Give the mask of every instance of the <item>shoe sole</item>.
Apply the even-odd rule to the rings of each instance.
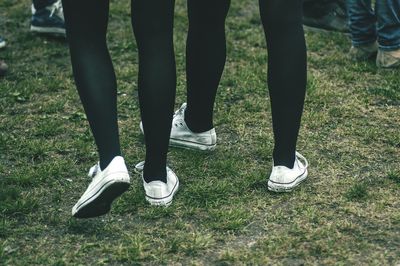
[[[170,139],[169,145],[172,147],[181,148],[190,150],[207,151],[214,151],[216,147],[216,144],[212,144],[210,145],[193,142],[175,139]]]
[[[271,191],[280,193],[281,192],[290,192],[292,191],[304,181],[305,181],[308,176],[308,170],[306,169],[307,170],[292,183],[288,185],[284,185],[284,184],[279,185],[270,181],[268,181],[268,190]]]
[[[65,35],[66,35],[66,33],[65,29],[62,29],[54,27],[40,27],[31,25],[30,30],[32,32],[47,34]]]
[[[167,197],[162,199],[158,199],[150,198],[146,195],[145,197],[147,202],[148,202],[153,206],[160,206],[167,207],[170,205],[171,205],[174,195],[176,194],[179,188],[180,183],[178,178],[175,190],[171,193],[171,195]]]
[[[4,48],[5,46],[6,48],[6,42],[0,42],[0,49]]]
[[[76,213],[72,215],[76,218],[90,218],[100,216],[105,214],[109,212],[111,208],[112,202],[126,191],[127,191],[130,185],[129,183],[119,181],[111,180],[104,184],[97,192],[84,202],[78,207]]]
[[[179,139],[171,138],[170,138],[169,142],[169,146],[172,147],[185,149],[189,150],[204,151],[214,151],[216,147],[216,144],[206,145],[208,144],[203,144],[195,142],[187,141]],[[142,126],[140,123],[140,129],[142,134],[144,135],[144,131]]]
[[[306,31],[314,32],[319,33],[330,33],[334,32],[346,35],[347,36],[351,36],[351,33],[349,32],[345,32],[332,29],[327,29],[321,28],[305,25],[303,25],[303,29]]]

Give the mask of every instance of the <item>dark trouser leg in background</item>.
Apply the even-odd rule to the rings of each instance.
[[[32,0],[32,2],[36,10],[44,8],[51,5],[57,1],[58,0]]]
[[[117,117],[117,107],[116,100],[117,94],[115,73],[113,67],[106,43],[106,35],[108,19],[109,4],[109,0],[87,0],[83,1],[69,0],[63,0],[64,9],[68,39],[74,76],[77,88],[99,151],[100,161],[100,165],[102,169],[106,168],[112,159],[116,156],[121,155],[119,140]]]
[[[306,57],[306,48],[304,34],[302,24],[302,0],[259,0],[262,21],[266,36],[268,52],[268,84],[271,102],[275,144],[273,153],[274,165],[281,165],[292,168],[294,163],[295,157],[296,145],[303,109],[305,94],[307,76]]]
[[[213,112],[215,97],[225,64],[226,56],[225,21],[230,5],[230,0],[188,0],[189,30],[187,40],[186,62],[187,70],[187,108],[185,112],[185,120],[190,129],[195,132],[202,132],[210,130],[213,126]]]
[[[176,71],[174,50],[173,43],[173,36],[174,0],[132,0],[132,23],[139,53],[139,98],[142,118],[145,135],[146,149],[146,156],[144,170],[144,179],[148,182],[156,180],[166,181],[166,161],[174,106],[176,86]]]

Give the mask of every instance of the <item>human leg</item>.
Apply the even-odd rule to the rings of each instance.
[[[165,182],[167,181],[166,161],[174,106],[176,85],[176,71],[173,41],[173,34],[174,0],[132,0],[132,23],[138,47],[139,59],[139,99],[146,145],[146,156],[144,168],[144,179],[148,182],[159,180]]]
[[[282,165],[292,169],[295,159],[296,144],[299,131],[304,102],[307,76],[306,55],[306,48],[302,23],[302,0],[259,0],[262,21],[267,41],[268,55],[268,84],[271,102],[275,144],[273,153],[274,165]]]
[[[115,74],[106,43],[106,35],[108,19],[109,0],[88,0],[81,2],[74,0],[63,0],[72,66],[76,85],[99,151],[100,162],[90,169],[89,176],[92,180],[87,189],[72,209],[72,215],[78,218],[88,218],[105,214],[110,210],[112,202],[121,194],[128,189],[130,182],[129,174],[120,150],[117,117],[117,107],[116,98],[117,94]]]
[[[108,19],[108,0],[87,0],[82,2],[78,2],[74,0],[64,0],[63,3],[65,11],[72,66],[76,85],[84,108],[98,149],[101,169],[105,168],[115,156],[121,155],[117,119],[117,96],[116,79],[111,59],[108,50],[106,42],[106,35]]]
[[[378,38],[379,48],[386,51],[396,50],[400,48],[400,0],[376,0],[376,13],[378,25]]]
[[[189,128],[195,132],[202,132],[207,131],[213,128],[213,109],[217,90],[225,65],[226,55],[225,21],[230,5],[230,0],[221,0],[217,1],[211,0],[188,0],[188,7],[189,27],[186,50],[187,82],[187,107],[185,113],[185,120]]]
[[[352,45],[355,47],[366,45],[368,45],[375,42],[377,37],[376,24],[376,17],[371,5],[371,0],[348,0],[347,3],[349,19],[349,23],[352,39]]]
[[[58,1],[56,0],[32,0],[33,5],[36,10],[41,9],[42,9],[55,3],[56,2]]]
[[[400,66],[400,0],[377,0],[376,3],[376,12],[378,20],[378,38],[379,48],[377,60],[377,65],[380,67],[396,67]]]

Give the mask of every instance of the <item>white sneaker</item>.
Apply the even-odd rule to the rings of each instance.
[[[185,103],[176,111],[173,118],[169,144],[170,146],[203,151],[211,151],[215,149],[217,140],[216,133],[214,128],[210,130],[204,132],[198,133],[192,132],[188,127],[185,121],[185,112],[187,104]],[[141,121],[140,128],[143,134],[144,134],[143,126]]]
[[[103,171],[101,171],[99,163],[92,167],[89,172],[88,176],[93,178],[87,189],[72,209],[72,215],[77,218],[87,218],[99,216],[105,214],[110,210],[112,202],[119,196],[128,189],[130,182],[130,177],[126,166],[123,157],[117,155]]]
[[[293,168],[291,169],[285,166],[273,166],[271,174],[268,181],[268,190],[276,192],[289,192],[291,191],[307,178],[308,174],[308,162],[305,157],[300,154],[301,153],[296,152],[296,157]],[[300,158],[304,163],[304,164],[299,160]]]
[[[135,167],[136,172],[141,173],[142,175],[143,184],[145,192],[145,197],[148,202],[152,205],[164,206],[168,206],[172,203],[173,197],[178,190],[179,186],[179,180],[175,173],[167,166],[167,183],[160,181],[153,181],[148,183],[144,180],[143,175],[144,161],[139,163]]]

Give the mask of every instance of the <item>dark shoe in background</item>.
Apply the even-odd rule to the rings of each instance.
[[[348,18],[346,8],[344,1],[339,1],[332,3],[324,3],[324,1],[306,1],[304,4],[304,10],[303,23],[306,27],[312,30],[322,31],[334,31],[346,33],[350,33],[348,22]]]
[[[378,46],[377,41],[373,43],[366,44],[364,45],[356,46],[352,46],[348,54],[349,58],[353,61],[362,61],[370,59],[376,57],[376,55],[378,51]]]
[[[379,48],[377,57],[376,62],[377,67],[384,68],[396,68],[400,67],[400,49],[394,50],[395,51],[390,51],[380,50]]]
[[[66,33],[64,20],[63,9],[61,2],[60,0],[51,5],[41,9],[36,10],[32,4],[32,14],[31,25],[30,30],[33,32],[46,34],[61,35],[65,36]]]

